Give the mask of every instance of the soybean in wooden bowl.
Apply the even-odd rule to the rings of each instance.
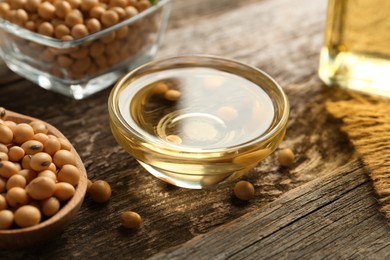
[[[28,227],[19,228],[13,227],[12,229],[0,230],[0,248],[22,248],[42,244],[47,241],[58,235],[68,226],[79,210],[81,206],[86,193],[88,180],[85,168],[81,159],[74,148],[63,134],[57,129],[51,125],[41,120],[38,120],[45,124],[48,129],[48,133],[65,140],[70,144],[70,151],[74,156],[76,161],[75,165],[78,169],[80,173],[80,180],[75,188],[75,192],[72,198],[62,205],[59,211],[54,215],[44,219],[39,224]],[[12,121],[18,124],[23,123],[29,123],[38,119],[7,110],[7,120]]]

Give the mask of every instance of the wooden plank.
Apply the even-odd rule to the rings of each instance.
[[[55,120],[62,130],[75,145],[86,166],[90,179],[106,179],[113,187],[113,196],[108,205],[97,205],[87,199],[73,224],[58,239],[47,245],[31,250],[0,252],[0,258],[7,256],[17,258],[33,255],[43,257],[83,256],[98,257],[109,256],[114,253],[118,257],[126,256],[136,258],[150,256],[160,251],[185,242],[200,234],[206,233],[245,214],[263,207],[286,192],[305,183],[337,170],[353,158],[353,151],[345,137],[339,131],[335,122],[328,120],[322,102],[333,92],[324,92],[320,85],[311,83],[292,86],[286,90],[290,98],[292,109],[291,118],[283,147],[292,147],[297,153],[297,163],[289,169],[281,168],[277,165],[275,154],[269,157],[246,177],[256,187],[256,197],[248,203],[243,203],[232,197],[233,183],[228,183],[211,190],[194,191],[176,188],[164,184],[148,174],[125,152],[115,142],[110,132],[105,107],[101,105],[102,99],[90,99],[72,108],[76,103],[57,100],[62,106],[51,106],[54,110],[48,110],[44,107],[27,106],[36,111],[42,109],[42,115]],[[129,232],[120,228],[119,212],[129,209],[139,212],[145,221],[141,230],[137,232]],[[15,99],[13,105],[24,104]],[[305,101],[309,98],[316,101],[311,103]],[[89,247],[92,242],[97,247]],[[44,95],[44,99],[51,97]]]
[[[151,259],[224,259],[228,258],[245,259],[308,259],[327,258],[331,259],[367,256],[372,254],[379,259],[384,259],[390,255],[390,228],[386,224],[384,217],[377,212],[377,204],[373,196],[373,192],[365,171],[360,162],[352,162],[339,170],[293,190],[285,194],[279,199],[257,210],[251,212],[225,225],[215,229],[207,234],[199,236],[184,244],[153,256]]]
[[[82,158],[91,179],[105,179],[112,185],[113,195],[109,203],[104,205],[96,205],[87,198],[73,223],[61,236],[45,245],[23,250],[0,252],[0,259],[17,258],[144,258],[186,242],[202,234],[206,234],[219,226],[223,226],[246,214],[264,207],[285,193],[303,184],[334,172],[354,158],[353,149],[345,135],[340,132],[337,122],[330,119],[324,107],[325,101],[339,97],[334,90],[323,86],[316,76],[319,51],[321,47],[326,1],[295,0],[293,5],[290,0],[236,1],[175,0],[171,20],[171,25],[158,54],[159,58],[181,54],[198,53],[211,54],[233,58],[268,71],[285,89],[290,99],[291,114],[286,137],[281,146],[293,148],[297,156],[295,165],[288,169],[279,167],[276,162],[276,154],[272,155],[245,177],[255,185],[256,197],[248,203],[243,203],[232,196],[233,183],[224,184],[215,189],[196,191],[175,188],[165,184],[150,175],[116,143],[110,131],[107,110],[108,89],[81,101],[75,101],[40,88],[25,80],[3,85],[0,89],[0,106],[47,121],[63,132],[74,145]],[[122,210],[136,210],[144,219],[143,227],[135,232],[121,228],[118,216]],[[221,2],[227,5],[219,8]],[[201,249],[207,253],[208,247]],[[246,251],[249,257],[252,252]],[[363,249],[370,248],[368,244]]]

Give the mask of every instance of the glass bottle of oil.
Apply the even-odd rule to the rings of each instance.
[[[329,0],[328,5],[328,10],[326,27],[325,32],[325,44],[321,51],[319,73],[320,78],[328,85],[335,85],[368,93],[390,97],[390,1],[386,0]]]

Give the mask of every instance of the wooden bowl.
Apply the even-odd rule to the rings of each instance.
[[[75,195],[53,216],[45,220],[39,224],[31,227],[6,230],[0,230],[0,248],[17,248],[26,247],[42,243],[57,235],[62,232],[69,223],[74,217],[80,208],[84,198],[87,188],[87,184],[88,180],[85,168],[79,156],[72,145],[71,152],[76,156],[76,167],[80,170],[81,174],[79,183],[76,188]],[[17,123],[28,123],[37,119],[7,110],[8,119]],[[67,140],[65,136],[57,129],[44,121],[49,130],[49,133]]]

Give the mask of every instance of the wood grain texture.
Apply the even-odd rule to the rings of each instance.
[[[150,259],[225,259],[229,258],[242,259],[312,259],[323,258],[326,252],[326,258],[333,259],[352,259],[373,254],[379,259],[387,259],[390,255],[390,227],[383,224],[383,216],[378,215],[375,209],[376,202],[372,195],[373,191],[361,162],[357,161],[347,164],[336,171],[300,187],[282,196],[277,200],[247,214],[235,220],[204,235],[199,236],[188,242],[178,247],[156,255]],[[380,253],[376,254],[379,249]]]
[[[262,69],[273,76],[285,89],[290,101],[291,113],[286,136],[280,148],[291,147],[297,155],[296,163],[289,169],[279,167],[274,153],[245,177],[255,185],[256,197],[248,203],[239,201],[232,196],[233,183],[227,183],[210,190],[189,190],[176,188],[161,182],[142,169],[139,164],[117,145],[109,129],[107,107],[108,89],[81,101],[75,101],[44,90],[25,80],[0,86],[0,106],[47,121],[62,131],[73,144],[83,160],[90,179],[106,179],[112,185],[113,193],[110,202],[104,205],[97,205],[86,199],[78,215],[69,228],[59,237],[45,246],[18,251],[0,251],[0,258],[22,258],[26,259],[43,258],[146,258],[207,233],[220,226],[219,233],[229,223],[252,212],[258,212],[271,203],[278,203],[280,197],[285,198],[295,188],[334,172],[344,173],[339,169],[355,159],[354,151],[346,136],[339,131],[338,122],[329,117],[324,106],[327,100],[340,98],[333,89],[324,86],[317,77],[318,58],[323,38],[326,1],[315,0],[210,1],[200,0],[182,1],[174,0],[170,24],[157,58],[183,54],[199,53],[223,56],[236,59]],[[137,231],[124,230],[119,224],[119,213],[125,210],[136,210],[144,219],[143,227]],[[305,233],[297,233],[303,240],[294,240],[298,248],[307,250],[307,254],[315,253],[322,257],[329,255],[329,250],[310,252],[311,244],[305,239]],[[368,211],[362,211],[363,216],[376,218],[380,222],[370,193],[366,192]],[[320,210],[308,207],[307,215],[302,211],[291,217],[304,221],[306,215],[310,218],[310,210]],[[337,225],[327,221],[326,227],[332,234],[339,230]],[[371,238],[379,244],[385,242],[375,231]],[[284,248],[280,255],[293,254],[294,246]],[[323,199],[333,198],[331,188]],[[287,215],[282,199],[279,209]],[[294,223],[285,219],[285,224],[290,226]],[[365,179],[362,185],[368,189],[368,184]],[[269,239],[278,234],[270,232]],[[370,249],[368,242],[362,250]],[[232,245],[226,242],[224,250]],[[253,252],[253,258],[260,256]],[[352,203],[347,203],[345,207],[350,207]],[[354,237],[357,244],[360,238]],[[340,246],[340,255],[344,248]],[[377,248],[378,255],[381,249]]]

